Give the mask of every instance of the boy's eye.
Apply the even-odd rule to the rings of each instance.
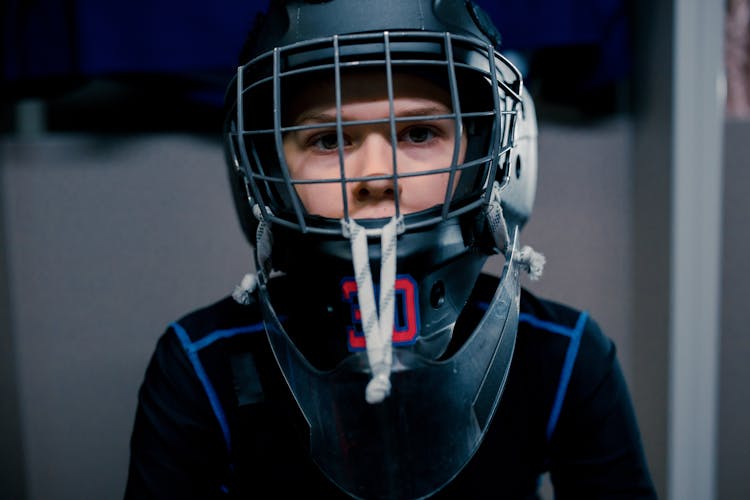
[[[338,144],[337,134],[333,133],[325,133],[317,136],[313,139],[312,144],[319,149],[324,150],[333,150],[337,148]]]
[[[402,135],[402,140],[415,143],[423,143],[428,141],[432,139],[436,136],[435,132],[431,128],[424,126],[414,126],[407,129]]]

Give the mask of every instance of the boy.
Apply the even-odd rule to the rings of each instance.
[[[520,269],[538,278],[544,258],[528,247],[518,248],[518,234],[531,211],[536,176],[534,111],[517,70],[496,51],[500,36],[485,15],[470,2],[459,0],[309,0],[274,2],[253,29],[227,97],[226,153],[240,221],[254,248],[256,275],[248,275],[234,295],[173,323],[160,340],[140,391],[126,498],[241,498],[253,495],[382,498],[536,498],[539,476],[549,469],[558,498],[654,498],[628,393],[610,342],[586,314],[535,297],[519,288]],[[506,259],[499,279],[480,274],[488,256],[500,252]]]

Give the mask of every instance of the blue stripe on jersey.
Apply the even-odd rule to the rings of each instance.
[[[546,432],[546,436],[548,440],[552,437],[557,424],[572,372],[575,361],[577,356],[583,329],[588,318],[588,313],[584,311],[580,315],[574,327],[573,328],[548,321],[542,320],[528,313],[519,313],[519,322],[527,323],[533,327],[553,333],[570,337],[570,342],[567,349],[554,402],[547,426]],[[478,302],[477,305],[481,310],[487,310],[490,305],[486,302]]]
[[[558,420],[565,397],[579,347],[584,327],[588,316],[587,312],[582,312],[573,328],[566,327],[558,324],[538,319],[534,316],[527,313],[523,313],[519,314],[519,321],[527,323],[536,328],[542,329],[554,333],[564,335],[570,337],[570,341],[566,353],[555,398],[548,422],[546,432],[546,436],[548,440],[552,437]]]
[[[231,453],[231,439],[228,422],[217,393],[212,384],[198,356],[198,351],[218,340],[232,337],[236,335],[263,331],[265,326],[261,323],[231,329],[217,330],[194,342],[191,341],[185,329],[178,322],[173,322],[170,326],[176,333],[205,391],[223,434],[228,453]]]
[[[217,330],[197,341],[193,343],[194,349],[199,350],[218,340],[232,337],[238,334],[261,332],[264,331],[264,327],[263,323],[257,323],[255,324],[231,329]]]

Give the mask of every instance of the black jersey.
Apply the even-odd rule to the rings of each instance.
[[[286,498],[302,494],[317,498],[339,498],[345,495],[322,474],[304,449],[297,422],[283,408],[283,382],[267,342],[258,304],[241,305],[228,298],[174,322],[159,340],[142,384],[131,444],[131,457],[126,499]],[[537,297],[523,290],[520,303],[520,317],[516,346],[505,390],[483,442],[466,467],[434,497],[439,498],[537,498],[541,475],[549,470],[557,499],[615,498],[630,499],[656,497],[647,468],[628,391],[616,358],[615,347],[587,314]],[[482,276],[463,317],[481,317],[498,281]]]

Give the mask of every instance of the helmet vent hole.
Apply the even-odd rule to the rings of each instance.
[[[519,179],[521,175],[522,166],[521,157],[517,155],[515,165],[515,175],[517,179]]]
[[[431,289],[430,296],[430,303],[432,307],[436,309],[441,307],[445,301],[445,287],[443,281],[437,280],[433,285]]]

